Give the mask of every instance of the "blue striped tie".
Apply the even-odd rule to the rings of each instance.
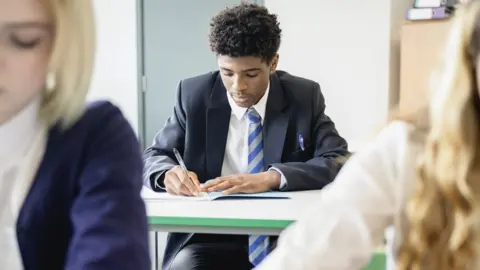
[[[248,173],[259,173],[264,171],[263,139],[262,125],[260,116],[254,108],[250,108],[247,112],[247,117],[249,121],[248,132]],[[268,254],[269,240],[267,235],[249,235],[249,261],[256,267]]]

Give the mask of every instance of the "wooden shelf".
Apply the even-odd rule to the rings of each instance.
[[[414,110],[426,104],[427,100],[427,96],[430,89],[431,74],[434,70],[438,69],[442,55],[446,38],[449,32],[451,24],[451,19],[445,19],[443,20],[415,21],[406,21],[402,26],[400,69],[400,102],[399,107],[403,110]]]

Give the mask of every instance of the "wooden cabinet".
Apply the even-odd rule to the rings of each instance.
[[[414,110],[425,104],[430,87],[431,75],[434,70],[438,69],[442,57],[446,39],[451,25],[451,19],[445,20],[421,21],[405,22],[402,26],[400,69],[400,96],[399,107],[403,110]]]

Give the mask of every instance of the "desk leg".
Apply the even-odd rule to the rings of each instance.
[[[149,234],[149,246],[150,250],[151,266],[151,270],[159,270],[158,267],[158,257],[157,236],[157,232],[155,231],[150,231]]]
[[[161,270],[159,269],[158,252],[158,233],[159,232],[155,231],[155,252],[154,250],[155,254],[155,270]]]

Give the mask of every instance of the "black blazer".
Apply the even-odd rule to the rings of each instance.
[[[320,189],[332,181],[342,166],[335,159],[348,154],[346,141],[338,134],[333,123],[325,113],[325,102],[318,83],[302,78],[293,76],[283,71],[277,71],[270,76],[270,90],[267,102],[264,124],[264,152],[265,168],[273,166],[280,170],[287,179],[287,185],[284,191]],[[145,167],[144,174],[144,184],[156,191],[164,191],[155,185],[156,176],[177,165],[172,149],[177,148],[183,156],[187,168],[197,174],[201,182],[220,176],[225,150],[231,111],[227,97],[227,92],[221,80],[220,73],[216,71],[183,80],[180,82],[173,114],[156,136],[153,145],[144,152]],[[164,262],[167,266],[171,259],[192,235],[175,233],[169,236]],[[300,133],[304,140],[304,150],[302,150],[298,139]]]

